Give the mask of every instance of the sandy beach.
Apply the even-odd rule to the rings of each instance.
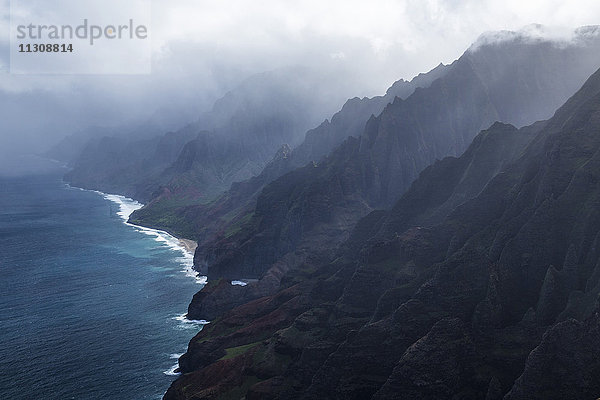
[[[191,240],[185,239],[179,239],[178,237],[178,239],[180,243],[185,249],[187,251],[192,254],[194,254],[197,247],[197,242]]]

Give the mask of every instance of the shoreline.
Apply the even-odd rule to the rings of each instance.
[[[188,239],[179,238],[175,236],[171,235],[172,236],[177,239],[185,250],[193,256],[198,246],[198,242]]]
[[[117,213],[125,225],[131,226],[139,231],[150,235],[155,236],[155,240],[162,242],[173,250],[178,251],[182,254],[182,258],[183,272],[188,276],[194,279],[197,284],[205,285],[207,282],[207,277],[202,275],[195,270],[193,262],[195,251],[198,246],[194,240],[179,238],[167,231],[136,224],[129,222],[129,216],[136,210],[143,207],[143,204],[133,199],[121,195],[109,194],[96,190],[92,190],[106,199],[116,204],[120,208]]]
[[[63,180],[63,184],[69,189],[92,192],[100,196],[118,207],[116,214],[121,220],[123,224],[132,228],[141,233],[148,235],[177,253],[182,255],[177,258],[183,267],[183,272],[187,276],[195,280],[196,284],[202,285],[199,290],[206,284],[207,278],[201,275],[194,269],[193,258],[198,245],[196,241],[189,239],[180,238],[167,231],[136,224],[129,221],[130,215],[136,210],[144,206],[144,204],[134,199],[122,195],[106,193],[98,190],[88,189],[73,186]],[[204,325],[209,324],[209,321],[201,320],[191,320],[187,318],[187,312],[170,318],[175,321],[181,330],[193,329],[198,331],[202,329]],[[180,375],[178,371],[179,365],[178,358],[185,353],[170,354],[170,359],[175,359],[178,361],[168,369],[162,371],[163,374],[172,377],[176,377]]]
[[[93,189],[88,189],[74,186],[62,180],[66,187],[83,191],[89,191],[98,194],[117,205],[119,208],[118,214],[126,225],[133,227],[143,232],[151,233],[158,236],[165,235],[177,242],[177,249],[184,253],[184,258],[189,258],[188,262],[190,265],[185,265],[185,271],[187,275],[195,278],[198,283],[206,283],[206,279],[199,274],[194,268],[193,263],[193,258],[198,245],[196,241],[189,239],[180,238],[167,231],[163,230],[136,224],[129,222],[129,216],[136,210],[143,207],[145,205],[134,199],[118,194],[111,194]],[[174,247],[165,240],[167,245],[172,248]]]

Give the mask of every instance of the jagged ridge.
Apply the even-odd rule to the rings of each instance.
[[[376,398],[510,398],[596,398],[600,372],[586,346],[598,339],[598,320],[600,215],[597,206],[600,195],[600,71],[546,123],[520,130],[499,123],[479,137],[461,158],[444,160],[426,170],[390,212],[374,212],[358,224],[348,245],[335,261],[319,266],[307,266],[284,278],[285,290],[235,309],[194,338],[180,363],[184,373],[169,390],[165,399],[216,398],[238,393],[249,398]],[[474,199],[465,199],[449,213],[443,212],[466,182],[473,182]],[[511,150],[505,161],[494,141],[500,135],[506,135]],[[416,228],[404,215],[404,205],[418,211]],[[434,191],[430,205],[417,204],[424,189]],[[570,354],[560,366],[549,362],[564,348]],[[227,379],[218,378],[218,371],[238,371]],[[480,152],[496,162],[478,164]],[[587,320],[582,324],[568,318]]]

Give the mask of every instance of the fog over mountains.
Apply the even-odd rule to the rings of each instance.
[[[406,1],[373,3],[300,1],[295,14],[275,0],[260,4],[235,1],[224,11],[218,3],[183,0],[175,7],[154,1],[153,73],[146,76],[0,76],[0,175],[16,176],[60,170],[65,183],[75,187],[122,195],[145,204],[130,215],[128,223],[161,230],[196,243],[192,268],[209,282],[191,298],[185,318],[211,322],[190,332],[190,342],[164,400],[237,399],[487,399],[598,399],[600,387],[600,25],[555,29],[536,24],[515,28],[532,20],[589,22],[600,9],[597,1],[580,0],[574,7],[555,1],[543,8],[520,1]],[[9,20],[8,5],[0,0],[0,19]],[[8,60],[0,54],[0,70],[8,70]],[[0,27],[0,49],[9,48],[4,36]]]
[[[600,28],[590,25],[553,39],[539,34],[544,29],[534,26],[525,31],[485,33],[455,61],[394,84],[381,96],[350,99],[331,108],[341,96],[312,69],[288,68],[252,76],[216,101],[212,109],[181,129],[148,133],[142,124],[129,132],[69,137],[50,151],[72,165],[64,179],[76,186],[128,195],[147,204],[129,217],[132,223],[161,229],[198,242],[193,265],[210,283],[192,298],[187,317],[212,321],[191,342],[179,362],[181,375],[171,386],[164,399],[213,399],[243,396],[248,399],[383,399],[400,398],[573,399],[597,397],[600,379],[595,353],[586,349],[598,340],[598,225],[596,188],[600,95]],[[249,282],[244,286],[229,283],[239,279]]]
[[[240,181],[260,173],[265,164],[283,143],[297,144],[307,129],[315,125],[332,112],[344,99],[336,88],[341,82],[323,82],[324,78],[319,72],[305,68],[295,67],[254,75],[216,101],[211,110],[203,113],[194,121],[181,129],[163,135],[156,133],[154,125],[147,123],[126,134],[107,136],[93,134],[93,139],[65,161],[71,162],[74,168],[66,177],[73,184],[110,192],[119,192],[146,202],[152,199],[160,186],[168,185],[169,189],[191,200],[211,200],[214,195],[227,189],[232,182]],[[50,154],[58,158],[61,150],[81,143],[75,134],[57,146]]]
[[[280,261],[278,271],[267,273],[281,278],[279,287],[269,295],[233,308],[236,299],[256,289],[256,284],[234,288],[225,280],[215,280],[195,297],[190,308],[190,316],[212,315],[214,322],[195,337],[180,362],[183,375],[170,387],[165,399],[222,398],[240,392],[250,399],[268,398],[331,399],[454,398],[521,399],[537,398],[564,399],[594,398],[600,390],[596,346],[598,339],[598,234],[597,191],[600,97],[600,72],[595,72],[577,92],[550,119],[521,128],[497,122],[477,135],[462,157],[447,157],[425,169],[391,209],[372,212],[360,220],[341,247],[324,244],[325,232],[303,245],[311,250],[322,245],[323,253],[312,253],[289,269],[280,266],[302,256],[299,250]],[[344,167],[337,174],[318,171],[320,166],[309,165],[265,187],[248,226],[275,226],[274,218],[286,222],[280,231],[248,234],[241,246],[275,239],[275,243],[289,242],[290,234],[302,235],[307,220],[314,224],[327,221],[332,209],[352,206],[352,198],[341,197],[361,168]],[[327,172],[361,158],[361,145],[372,149],[373,131],[367,126],[365,137],[348,140],[321,163]],[[233,257],[228,272],[253,273]],[[403,108],[391,104],[380,117]],[[273,206],[289,209],[290,217],[282,216]],[[320,199],[303,209],[308,199]],[[290,204],[299,194],[304,200]],[[273,251],[268,242],[260,248]],[[248,258],[248,249],[238,252]]]

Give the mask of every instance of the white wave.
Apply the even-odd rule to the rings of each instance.
[[[64,187],[70,190],[88,191],[96,192],[96,191],[80,188],[81,187],[72,186],[68,183],[63,181],[63,183]]]
[[[232,282],[231,280],[231,285],[245,286],[249,283],[239,280],[233,280]]]
[[[178,367],[179,367],[178,363],[177,363],[172,366],[172,367],[165,371],[163,371],[164,374],[168,376],[178,376],[182,373],[178,372],[175,372]]]
[[[177,260],[183,267],[183,271],[185,275],[194,279],[197,284],[204,285],[207,283],[207,277],[199,274],[193,267],[193,262],[194,254],[186,249],[177,238],[165,231],[144,227],[125,222],[127,225],[132,227],[142,233],[154,237],[154,240],[161,244],[180,254]]]
[[[207,276],[200,275],[197,271],[193,269],[193,255],[192,257],[192,265],[185,267],[184,270],[186,276],[191,277],[195,279],[197,284],[204,285],[206,285],[207,281]]]
[[[119,210],[117,214],[123,221],[126,225],[131,227],[140,232],[153,237],[155,241],[163,245],[180,254],[177,260],[183,267],[182,272],[187,276],[195,279],[196,283],[201,285],[205,285],[207,281],[207,277],[199,274],[193,268],[193,253],[189,252],[180,242],[177,238],[165,231],[140,226],[128,222],[129,218],[133,212],[143,207],[143,204],[133,199],[124,196],[113,194],[109,194],[95,190],[89,190],[80,188],[76,188],[66,184],[67,187],[96,193],[100,195],[105,199],[119,205]]]
[[[119,211],[116,213],[126,222],[127,222],[131,214],[135,211],[143,207],[144,205],[132,199],[123,196],[111,194],[107,194],[100,192],[96,192],[101,195],[107,200],[111,201],[119,206]]]
[[[206,325],[210,323],[210,321],[202,320],[191,320],[187,318],[187,313],[186,313],[179,315],[172,318],[173,319],[179,321],[180,323],[181,324],[193,327],[197,327],[199,325]]]
[[[189,252],[181,243],[177,238],[165,231],[144,227],[129,223],[129,218],[133,212],[143,207],[143,204],[135,200],[120,195],[108,194],[98,191],[90,190],[100,195],[105,199],[118,205],[119,209],[117,214],[123,221],[126,225],[131,227],[141,233],[154,237],[154,240],[162,246],[166,246],[173,251],[181,254],[176,260],[184,266],[183,271],[185,275],[194,278],[198,284],[205,285],[208,277],[199,275],[193,268],[193,253]],[[202,320],[190,320],[186,318],[187,313],[172,318],[179,321],[179,329],[197,329],[211,322]],[[169,376],[179,376],[180,372],[175,372],[179,366],[177,362],[170,368],[162,373]],[[174,353],[170,355],[170,359],[179,359],[183,353],[180,354]],[[66,183],[66,187],[70,189],[78,189],[84,191],[88,190],[71,186]]]
[[[177,361],[177,363],[172,366],[172,367],[165,371],[163,371],[164,374],[170,376],[176,376],[180,375],[180,373],[175,371],[179,366]],[[178,360],[184,353],[173,353],[175,354],[171,354],[169,358]]]

